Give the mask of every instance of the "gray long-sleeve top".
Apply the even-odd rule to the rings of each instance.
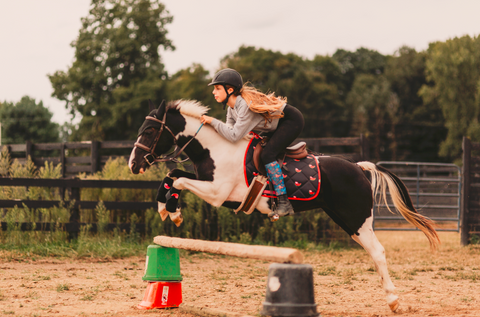
[[[246,101],[241,96],[237,96],[236,102],[233,109],[228,107],[226,119],[226,124],[216,118],[212,120],[211,125],[218,133],[231,142],[236,142],[246,136],[250,131],[261,132],[270,132],[277,129],[279,118],[275,118],[270,122],[265,123],[265,119],[261,114],[251,111]],[[281,109],[282,112],[285,105]]]

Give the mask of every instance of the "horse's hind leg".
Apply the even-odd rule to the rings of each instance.
[[[375,264],[377,272],[380,276],[380,280],[387,296],[387,302],[391,310],[395,312],[399,305],[398,297],[395,293],[395,288],[389,275],[386,260],[384,247],[379,242],[373,230],[372,223],[373,217],[369,217],[358,231],[359,235],[352,235],[351,237],[365,249],[371,256]]]

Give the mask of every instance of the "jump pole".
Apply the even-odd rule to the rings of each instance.
[[[281,263],[303,264],[303,254],[298,250],[291,248],[284,248],[268,246],[255,246],[236,243],[209,241],[181,238],[177,238],[165,236],[156,236],[154,239],[154,243],[164,247],[181,249],[202,252],[225,255],[243,258],[248,258],[273,262]]]

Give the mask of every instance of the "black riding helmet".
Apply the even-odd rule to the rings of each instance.
[[[243,80],[241,75],[236,70],[229,68],[225,68],[227,69],[223,69],[216,73],[211,82],[207,86],[218,85],[222,85],[224,88],[227,95],[226,99],[222,103],[224,106],[223,110],[226,107],[229,97],[239,91],[243,86]],[[227,85],[233,86],[234,90],[230,95],[228,92]]]

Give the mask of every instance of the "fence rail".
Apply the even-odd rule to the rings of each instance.
[[[383,166],[387,165],[389,170],[393,172],[404,182],[408,189],[415,208],[439,224],[438,231],[459,231],[460,227],[461,193],[462,177],[460,168],[456,164],[436,163],[412,162],[378,162],[377,165]],[[419,230],[410,226],[405,226],[406,222],[403,217],[399,217],[389,212],[384,204],[382,203],[374,205],[374,230]],[[394,210],[394,204],[389,202],[387,206]],[[390,199],[390,194],[387,194]]]
[[[27,187],[53,187],[62,188],[63,193],[68,189],[70,200],[0,200],[0,208],[12,208],[17,207],[21,208],[25,205],[29,208],[49,208],[56,207],[63,203],[63,204],[72,208],[69,222],[62,224],[67,232],[72,233],[78,233],[82,225],[91,225],[94,232],[96,229],[96,223],[80,223],[80,209],[95,209],[99,201],[81,201],[80,188],[112,188],[135,189],[157,189],[160,185],[162,181],[143,181],[121,180],[95,180],[73,179],[44,179],[22,178],[0,178],[0,186]],[[157,202],[117,201],[104,201],[103,203],[107,209],[114,210],[144,210],[157,207]],[[35,223],[36,228],[31,228],[29,223],[21,223],[19,228],[23,231],[30,230],[39,230],[46,231],[55,230],[54,226],[47,223]],[[106,230],[114,230],[112,228],[129,229],[131,224],[117,224],[111,223],[107,225]],[[137,230],[145,230],[145,224],[141,223],[137,225]],[[6,222],[1,223],[2,230],[6,230],[7,226]]]
[[[13,156],[18,159],[21,164],[25,163],[29,156],[36,166],[42,166],[47,162],[56,165],[61,164],[62,168],[62,177],[74,175],[81,173],[94,173],[100,170],[103,165],[107,162],[109,158],[122,157],[127,158],[136,141],[130,140],[125,141],[92,141],[76,142],[54,143],[35,143],[27,142],[24,144],[16,144],[4,145]],[[112,150],[122,152],[117,155],[110,153]],[[79,154],[74,152],[80,150],[84,153]],[[84,155],[89,151],[91,155]]]

